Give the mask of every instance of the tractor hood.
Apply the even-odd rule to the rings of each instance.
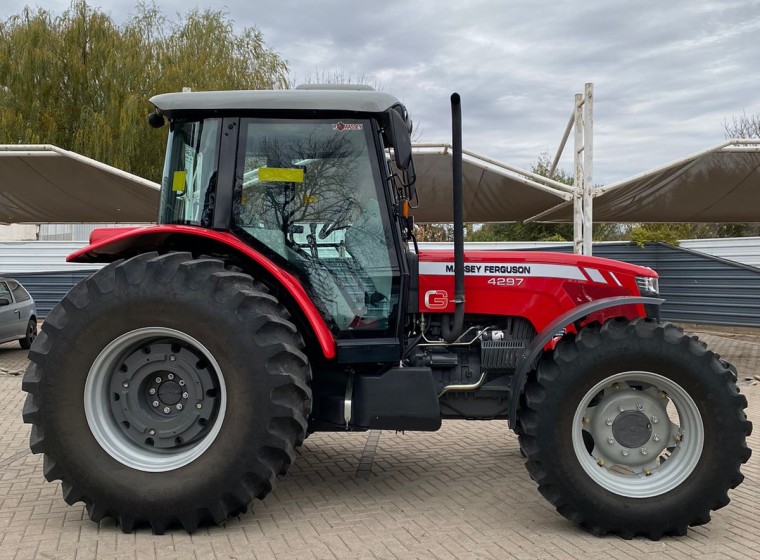
[[[592,301],[606,298],[638,296],[642,294],[641,286],[656,286],[657,273],[648,268],[602,258],[544,252],[468,251],[465,255],[465,314],[476,315],[525,317],[539,331],[555,318],[569,310]],[[454,309],[454,251],[422,250],[419,254],[419,313],[452,313]],[[628,306],[608,310],[590,320],[603,320],[608,316],[640,316],[645,314],[643,307]],[[648,291],[645,295],[656,295],[656,291]]]
[[[542,276],[545,271],[564,276],[551,276],[579,280],[593,280],[594,271],[606,271],[610,273],[630,275],[636,277],[658,277],[657,273],[649,268],[604,258],[560,253],[527,251],[465,251],[465,275],[516,274],[515,268],[524,270],[520,274]],[[441,250],[423,250],[419,252],[420,274],[440,274],[439,269],[445,272],[449,268],[445,265],[441,266],[437,263],[450,263],[453,267],[454,257],[453,251]],[[497,268],[498,265],[512,265],[505,267]]]

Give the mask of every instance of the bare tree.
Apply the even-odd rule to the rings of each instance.
[[[760,138],[760,114],[748,115],[744,111],[741,116],[732,116],[730,122],[726,118],[724,125],[726,139],[740,139]]]

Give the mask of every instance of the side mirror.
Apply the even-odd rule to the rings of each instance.
[[[394,153],[394,160],[397,168],[403,171],[408,170],[412,159],[412,148],[411,139],[407,124],[400,113],[394,107],[389,111],[390,121],[390,135],[393,143]]]
[[[0,306],[6,306],[10,304],[10,300],[6,298],[0,298]]]

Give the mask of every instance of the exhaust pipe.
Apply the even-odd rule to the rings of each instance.
[[[455,310],[453,320],[447,315],[442,318],[441,328],[444,340],[448,343],[454,343],[461,335],[463,330],[465,297],[464,282],[464,259],[463,232],[464,228],[463,211],[462,176],[462,135],[461,100],[458,93],[452,93],[451,98],[452,126],[452,150],[453,196],[454,256],[455,288]]]

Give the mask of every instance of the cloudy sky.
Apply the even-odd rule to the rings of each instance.
[[[522,167],[528,167],[543,152],[554,154],[572,109],[574,93],[582,91],[585,82],[595,83],[595,183],[609,183],[717,144],[724,139],[724,121],[739,113],[760,113],[760,0],[681,0],[633,2],[629,0],[572,1],[562,0],[463,0],[456,2],[426,0],[369,2],[334,0],[308,2],[293,0],[234,0],[202,2],[163,0],[157,2],[167,16],[180,13],[194,6],[226,9],[238,27],[259,27],[269,46],[286,58],[295,82],[317,73],[338,71],[372,80],[405,102],[422,131],[421,141],[447,141],[449,134],[449,94],[455,90],[462,94],[465,148]],[[68,0],[2,0],[0,18],[13,15],[29,2],[59,13],[69,5]],[[123,23],[137,1],[92,1]],[[572,169],[571,150],[567,150],[561,167]]]

